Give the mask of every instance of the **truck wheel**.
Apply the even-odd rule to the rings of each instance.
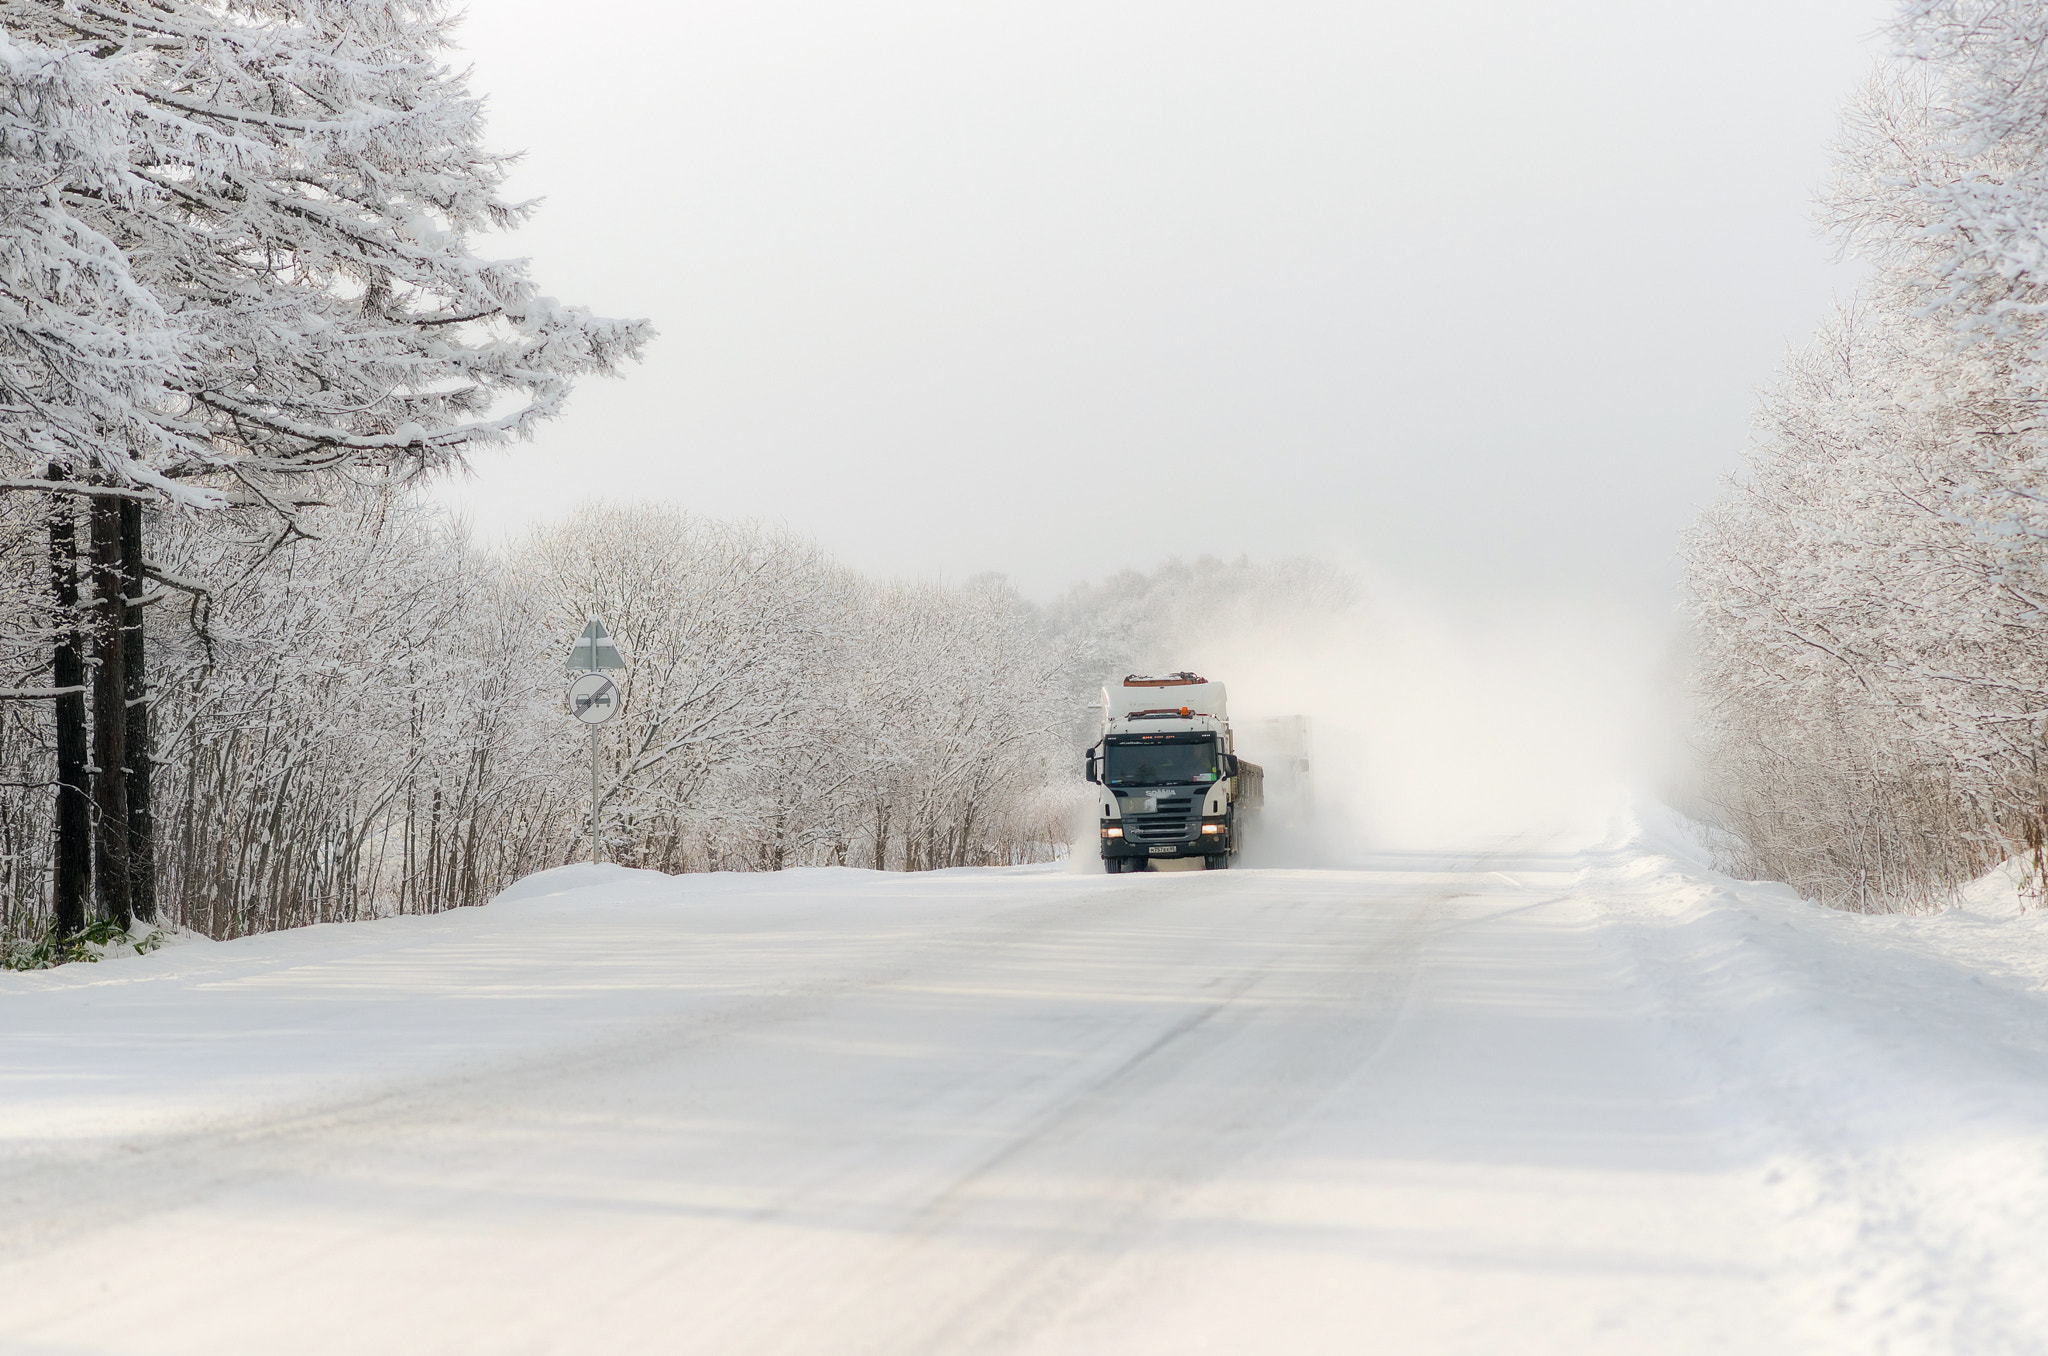
[[[1215,854],[1205,856],[1204,861],[1206,870],[1217,870],[1228,869],[1230,865],[1230,859],[1228,854]]]

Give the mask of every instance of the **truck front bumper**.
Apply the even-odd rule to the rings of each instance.
[[[1225,825],[1222,832],[1201,833],[1199,824],[1192,834],[1164,839],[1131,840],[1121,836],[1102,836],[1101,841],[1101,854],[1104,859],[1138,857],[1164,858],[1213,855],[1233,851],[1233,836]],[[1102,820],[1102,830],[1122,827],[1117,820]]]

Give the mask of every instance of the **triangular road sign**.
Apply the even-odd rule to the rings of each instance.
[[[572,673],[606,672],[611,673],[624,673],[627,667],[611,636],[601,621],[593,614],[572,648],[566,667]]]

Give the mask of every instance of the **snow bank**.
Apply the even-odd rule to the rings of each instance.
[[[2048,1288],[2038,1278],[2039,1223],[2048,1217],[2048,915],[2022,911],[2012,875],[1997,872],[1966,891],[1963,904],[1937,914],[1875,916],[1840,912],[1802,901],[1784,885],[1737,881],[1715,872],[1694,826],[1659,806],[1621,817],[1574,887],[1606,914],[1657,1010],[1675,1058],[1687,1059],[1738,1115],[1769,1161],[1768,1179],[1815,1256],[1843,1259],[1815,1276],[1812,1306],[1832,1344],[1858,1324],[1868,1351],[2041,1351],[2048,1328]]]
[[[899,874],[839,868],[675,876],[608,865],[577,864],[527,876],[481,907],[302,928],[214,943],[187,933],[188,945],[46,970],[0,973],[0,1169],[10,1153],[266,1117],[489,1073],[514,1062],[558,1058],[602,1043],[620,1030],[666,1020],[788,965],[833,963],[845,946],[831,932],[850,911],[868,928],[853,950],[908,943],[993,908],[1008,907],[1014,890],[1057,866]],[[761,937],[724,973],[706,977],[695,957],[705,938]]]

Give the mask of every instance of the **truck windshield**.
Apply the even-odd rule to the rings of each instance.
[[[1217,780],[1216,749],[1213,739],[1187,743],[1109,744],[1106,748],[1105,783],[1114,786],[1141,786],[1181,784]]]

